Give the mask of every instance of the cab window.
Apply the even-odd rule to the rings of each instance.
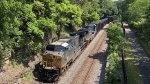
[[[61,46],[58,45],[57,47],[56,45],[54,51],[56,51],[60,52],[65,51],[65,47]]]
[[[54,51],[54,47],[56,46],[52,45],[47,45],[46,48],[46,50],[53,51]]]

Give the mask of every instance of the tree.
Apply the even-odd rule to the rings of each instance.
[[[83,11],[82,16],[83,25],[86,25],[86,23],[89,23],[93,21],[99,20],[100,18],[101,13],[100,12],[99,0],[90,0],[92,1],[86,0],[72,0],[70,1],[74,4],[77,4],[81,7]]]
[[[0,28],[0,50],[1,48],[0,54],[0,58],[3,59],[6,57],[10,57],[14,59],[16,58],[16,59],[20,58],[21,62],[25,59],[26,62],[26,58],[29,62],[31,55],[41,51],[42,47],[44,49],[47,44],[51,43],[52,39],[56,38],[61,39],[59,38],[66,37],[61,33],[65,33],[68,35],[70,33],[75,31],[83,25],[83,24],[92,22],[100,19],[102,15],[101,10],[105,9],[104,8],[99,6],[104,4],[101,3],[100,5],[100,1],[104,1],[106,2],[104,6],[108,11],[110,8],[109,14],[113,14],[115,7],[112,6],[115,6],[112,2],[107,0],[1,0],[0,3]],[[108,1],[110,5],[111,2],[111,6],[107,8],[108,4],[107,5]]]
[[[140,38],[140,39],[145,40],[143,41],[147,44],[148,43],[150,43],[150,42],[149,38],[150,40],[149,33],[150,33],[149,30],[149,24],[150,26],[149,19],[149,7],[150,1],[148,0],[127,0],[123,1],[119,1],[118,3],[118,7],[119,7],[121,11],[120,13],[122,16],[124,21],[128,21],[135,30]],[[121,4],[121,5],[119,4],[120,2]]]
[[[47,7],[51,9],[47,9],[53,13],[48,17],[53,17],[54,20],[57,25],[57,31],[56,31],[58,39],[59,39],[62,31],[64,31],[64,29],[70,25],[74,26],[73,27],[73,28],[77,25],[79,25],[79,27],[82,23],[81,17],[82,11],[79,6],[74,4],[75,5],[71,4],[70,3],[70,2],[66,0],[61,3],[55,3],[55,4],[54,6],[48,5],[52,7]]]
[[[3,0],[1,1],[0,2],[0,13],[1,11],[0,18],[0,37],[1,35],[0,39],[1,43],[0,41],[1,49],[0,56],[2,59],[1,58],[1,62],[3,58],[10,56],[12,51],[13,51],[14,46],[16,46],[17,48],[18,44],[19,43],[15,43],[18,42],[20,39],[20,35],[22,35],[22,33],[23,32],[19,31],[19,27],[21,23],[20,22],[18,18],[19,17],[18,10],[20,10],[22,4],[19,2],[15,2],[15,4],[13,0],[8,1],[4,0]]]

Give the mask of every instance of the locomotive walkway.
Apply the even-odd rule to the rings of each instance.
[[[150,84],[150,56],[148,56],[144,50],[138,42],[136,37],[134,33],[130,28],[127,28],[125,29],[126,35],[130,43],[132,48],[132,52],[136,59],[137,63],[138,66],[140,71],[140,75],[142,78],[144,82],[144,84]]]

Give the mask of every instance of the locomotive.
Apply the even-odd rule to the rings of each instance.
[[[51,82],[53,81],[58,77],[66,70],[68,66],[70,66],[81,53],[86,46],[90,43],[100,29],[102,29],[108,22],[109,24],[109,18],[105,18],[98,22],[93,22],[83,28],[82,28],[75,32],[71,34],[70,33],[70,37],[58,40],[59,41],[54,42],[49,45],[46,46],[46,50],[45,51],[42,55],[42,59],[40,71],[40,75],[43,81],[47,81]]]

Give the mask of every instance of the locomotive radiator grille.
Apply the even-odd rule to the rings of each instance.
[[[49,68],[61,68],[61,57],[59,56],[57,56],[50,54],[48,55],[43,56],[43,62],[45,63],[43,63],[45,67],[46,69],[46,67]]]

